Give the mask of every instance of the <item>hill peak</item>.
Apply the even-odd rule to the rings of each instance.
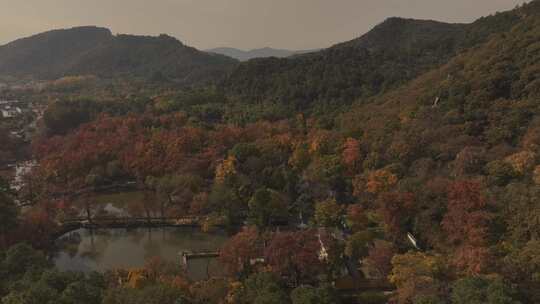
[[[81,26],[67,29],[59,29],[45,32],[17,40],[0,47],[0,74],[5,75],[24,77],[32,77],[45,79],[56,78],[69,75],[90,74],[107,77],[119,75],[128,75],[146,77],[156,72],[160,72],[169,78],[185,83],[190,83],[200,79],[212,79],[216,78],[235,66],[236,62],[232,59],[221,56],[210,55],[187,46],[174,37],[164,34],[157,36],[142,36],[122,34],[113,35],[110,29],[94,26]]]
[[[27,37],[18,39],[8,43],[0,47],[19,46],[23,45],[26,43],[33,42],[39,40],[41,41],[46,40],[58,40],[73,39],[82,37],[85,39],[95,40],[104,39],[109,39],[113,37],[112,32],[108,28],[93,26],[80,26],[76,27],[62,29],[56,29],[44,32]]]
[[[349,46],[369,49],[390,48],[400,48],[413,44],[431,42],[435,40],[434,36],[444,37],[455,36],[463,32],[466,26],[465,24],[454,24],[431,20],[427,20],[396,17],[391,17],[376,25],[373,29],[357,38],[347,42],[338,44],[335,47]]]

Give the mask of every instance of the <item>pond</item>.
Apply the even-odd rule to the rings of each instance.
[[[164,228],[154,229],[142,228],[140,229],[105,229],[95,230],[81,229],[62,236],[57,242],[59,249],[54,258],[55,265],[62,271],[78,271],[87,272],[94,271],[103,272],[109,270],[123,268],[141,268],[147,259],[158,257],[164,260],[176,263],[181,267],[181,259],[180,252],[185,251],[211,251],[218,250],[228,238],[227,233],[223,232],[206,233],[196,228]],[[223,268],[215,258],[190,260],[187,269],[187,276],[193,280],[202,280],[210,277],[223,275]]]

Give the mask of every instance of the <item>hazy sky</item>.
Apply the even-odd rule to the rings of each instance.
[[[221,46],[228,46],[247,49],[268,46],[279,48],[298,49],[319,48],[354,38],[364,33],[387,17],[394,16],[439,20],[450,22],[469,22],[481,16],[513,8],[525,0],[0,0],[0,44],[22,37],[51,29],[72,27],[82,25],[97,25],[110,28],[114,33],[145,34],[153,35],[164,33],[177,37],[185,43],[202,49]]]

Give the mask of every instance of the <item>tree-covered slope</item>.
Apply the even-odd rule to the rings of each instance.
[[[355,280],[381,286],[381,293],[370,291],[358,295],[359,303],[438,304],[483,303],[540,303],[540,205],[540,0],[519,9],[479,20],[474,25],[449,25],[393,19],[387,23],[408,23],[411,27],[394,25],[404,31],[399,40],[422,45],[424,60],[446,61],[422,74],[405,80],[401,86],[358,98],[338,117],[325,113],[323,119],[333,118],[333,124],[322,124],[320,115],[290,115],[289,119],[233,124],[226,122],[230,104],[217,91],[147,92],[148,98],[118,99],[76,100],[71,90],[45,112],[44,121],[50,132],[34,138],[33,149],[39,165],[34,169],[31,185],[20,194],[36,202],[22,217],[20,226],[7,222],[4,235],[40,244],[68,212],[78,214],[76,204],[51,194],[77,192],[134,180],[146,199],[129,201],[129,210],[150,218],[151,209],[177,218],[188,214],[204,220],[203,227],[249,225],[223,246],[219,258],[237,284],[195,285],[173,289],[176,299],[163,300],[144,289],[159,285],[147,280],[142,290],[113,285],[104,287],[108,299],[129,303],[131,299],[156,299],[169,304],[184,295],[187,303],[209,303],[208,298],[197,299],[196,289],[205,295],[216,286],[224,292],[215,303],[226,297],[241,304],[271,299],[274,303],[302,303],[326,294],[327,303],[341,303],[331,294],[351,295],[341,276],[343,267],[357,264],[366,276]],[[350,48],[372,54],[382,42],[395,49],[402,44],[379,37],[391,37],[391,31],[348,43]],[[457,37],[454,57],[435,46],[431,30],[436,28],[441,37]],[[15,282],[0,291],[12,300],[28,294],[17,278],[5,277]],[[285,221],[292,225],[303,223],[314,229],[274,232],[276,224]],[[0,268],[11,274],[18,248],[8,251]],[[115,271],[109,282],[128,282]],[[249,267],[253,259],[263,257],[261,267]],[[325,261],[319,254],[321,242],[328,249]],[[25,284],[33,284],[35,276],[25,275]],[[259,107],[238,102],[242,110]],[[87,206],[100,203],[87,200]],[[280,65],[264,67],[278,70]]]
[[[364,170],[387,169],[401,177],[394,190],[415,193],[418,197],[412,214],[401,217],[404,229],[413,233],[425,247],[437,253],[452,253],[457,261],[481,269],[486,273],[497,273],[518,286],[523,297],[523,303],[534,303],[540,298],[538,281],[533,278],[538,275],[539,264],[529,259],[539,236],[538,221],[540,209],[537,203],[540,191],[540,102],[540,14],[530,10],[518,24],[509,31],[492,36],[486,43],[461,54],[442,67],[431,71],[398,89],[365,102],[359,102],[338,120],[342,132],[353,137],[361,144]],[[450,224],[440,220],[449,214],[451,207],[436,194],[448,181],[472,180],[484,189],[486,206],[472,212],[473,198],[469,197],[459,213],[464,216],[469,212],[472,217],[455,229],[461,233],[458,243],[448,240],[444,233]],[[489,214],[489,224],[483,228],[482,245],[466,243],[478,236],[468,228],[482,226],[482,213]],[[486,250],[482,253],[478,251],[483,245]]]
[[[0,47],[0,74],[18,76],[33,76],[39,78],[54,78],[68,75],[91,74],[108,77],[121,75],[126,76],[151,77],[158,73],[165,77],[185,83],[218,79],[237,64],[235,60],[224,56],[202,52],[190,47],[186,46],[179,41],[166,35],[155,37],[124,35],[113,36],[108,29],[92,27],[80,27],[69,29],[52,31],[21,39]]]
[[[70,72],[82,74],[115,75],[124,74],[141,76],[159,73],[166,77],[185,83],[193,83],[207,79],[217,80],[222,78],[226,72],[233,68],[236,64],[235,60],[221,55],[209,54],[184,45],[173,37],[162,35],[158,37],[150,37],[126,35],[118,35],[108,43],[100,45],[82,54],[77,64],[73,66]]]
[[[507,30],[520,20],[522,12],[532,8],[527,7],[521,9],[495,15],[480,19],[472,24],[448,24],[439,22],[396,18],[390,18],[366,34],[354,40],[339,44],[319,52],[283,59],[274,58],[253,60],[239,66],[224,83],[224,88],[230,95],[249,102],[278,102],[292,105],[299,110],[321,102],[342,104],[358,98],[373,96],[397,87],[434,67],[445,63],[462,50],[473,46],[486,40],[491,34]]]
[[[17,40],[0,47],[0,73],[3,74],[20,76],[32,74],[38,77],[43,77],[62,74],[73,65],[81,54],[98,45],[109,43],[114,38],[112,34],[108,29],[93,27],[80,27],[68,30],[55,30],[35,35],[30,37]]]
[[[393,135],[403,141],[408,135],[421,137],[432,144],[446,142],[468,138],[471,142],[466,141],[456,145],[460,150],[467,143],[489,147],[500,145],[519,146],[520,141],[536,114],[540,92],[540,46],[538,42],[540,38],[540,24],[538,20],[540,12],[532,12],[510,30],[493,36],[485,43],[462,53],[451,60],[446,64],[423,75],[400,88],[366,101],[358,101],[351,111],[343,116],[347,132],[352,134],[360,132],[368,136],[381,136],[387,139]],[[456,157],[454,151],[443,148],[434,148],[430,151],[430,146],[422,146],[422,153],[441,159]],[[438,135],[426,135],[438,131],[442,133]],[[379,143],[379,148],[383,148],[384,144]]]

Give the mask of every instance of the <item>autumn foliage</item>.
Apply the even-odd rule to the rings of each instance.
[[[263,253],[262,240],[256,227],[245,227],[243,230],[231,238],[220,250],[220,260],[230,274],[239,275],[244,275],[249,274],[250,271],[256,263],[256,260],[261,258]]]
[[[379,206],[378,211],[383,221],[385,230],[389,238],[395,241],[404,240],[410,226],[410,221],[414,213],[415,201],[415,196],[411,193],[385,193],[379,197],[378,203]]]
[[[345,165],[350,173],[354,173],[357,170],[361,163],[361,149],[359,141],[353,138],[347,138],[343,146],[342,158]]]
[[[474,274],[483,272],[489,261],[489,251],[486,246],[489,230],[489,223],[492,216],[487,209],[488,202],[479,183],[471,181],[464,181],[451,184],[448,190],[448,210],[443,219],[442,226],[447,235],[448,240],[456,249],[454,260],[459,268],[467,273]]]
[[[306,231],[290,232],[279,232],[274,234],[264,252],[264,256],[268,264],[271,268],[271,271],[283,276],[289,277],[293,283],[298,284],[302,282],[309,282],[313,280],[315,275],[321,271],[323,265],[319,255],[321,249],[321,245],[316,233],[318,232],[311,230]]]

